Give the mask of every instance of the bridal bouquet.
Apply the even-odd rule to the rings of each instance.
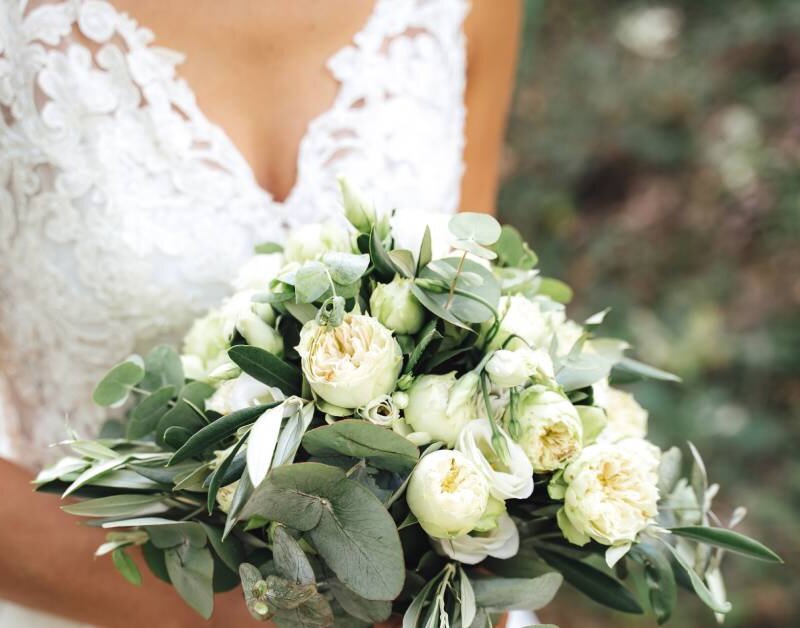
[[[204,618],[212,615],[214,592],[240,587],[252,616],[285,627],[367,626],[399,613],[404,626],[490,627],[492,615],[511,609],[537,609],[550,601],[564,580],[601,604],[630,614],[651,610],[660,624],[671,616],[679,586],[693,591],[721,618],[730,608],[719,567],[725,552],[733,552],[768,561],[781,560],[763,545],[731,530],[744,516],[741,508],[725,523],[710,508],[718,486],[709,483],[700,454],[689,443],[686,461],[677,447],[662,452],[646,439],[647,413],[630,394],[609,384],[619,377],[676,378],[625,356],[626,342],[598,335],[603,311],[578,324],[564,314],[570,288],[537,272],[535,255],[515,230],[481,214],[459,214],[443,223],[441,217],[407,213],[378,218],[356,189],[341,180],[343,203],[350,230],[334,224],[305,226],[290,233],[284,246],[263,244],[235,281],[236,293],[191,326],[181,354],[164,345],[116,365],[95,388],[94,401],[104,407],[125,407],[125,422],[110,421],[99,439],[65,441],[74,453],[38,475],[37,487],[83,498],[62,507],[109,531],[99,549],[132,584],[143,579],[129,552],[138,545],[153,575],[166,581]]]

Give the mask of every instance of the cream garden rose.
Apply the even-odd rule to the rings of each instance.
[[[460,378],[456,378],[455,371],[444,375],[424,375],[416,379],[408,392],[408,402],[404,411],[405,421],[414,431],[428,434],[432,440],[441,440],[449,446],[453,446],[464,426],[478,416],[478,392],[479,380],[477,374],[470,372]]]
[[[659,494],[657,486],[660,452],[657,447],[642,439],[627,439],[614,443],[596,443],[585,448],[577,458],[565,468],[562,478],[554,478],[550,491],[552,497],[565,500],[558,517],[559,526],[567,539],[577,545],[583,545],[592,540],[604,545],[627,549],[641,531],[651,523],[658,512],[657,505]]]
[[[351,252],[352,249],[348,232],[337,224],[332,222],[310,224],[293,229],[289,234],[284,247],[284,257],[287,262],[303,262],[317,259],[325,253],[330,251]]]
[[[297,350],[301,357],[302,370],[313,391],[326,402],[344,408],[361,408],[380,396],[393,393],[402,364],[401,349],[389,330],[372,317],[358,314],[345,314],[341,325],[335,327],[321,326],[312,320],[303,326]]]
[[[439,450],[422,457],[413,472],[406,493],[406,497],[409,507],[426,533],[435,538],[455,538],[470,532],[481,519],[487,507],[490,496],[488,483],[478,468],[462,452],[451,450]]]
[[[537,384],[523,391],[516,405],[520,430],[519,442],[532,464],[534,471],[538,473],[549,472],[562,468],[580,452],[582,446],[583,428],[579,414],[570,401],[560,393]]]
[[[626,438],[644,438],[647,432],[648,412],[637,402],[632,394],[609,386],[606,379],[594,386],[594,397],[596,405],[604,409],[607,417],[607,423],[605,428],[599,436],[599,440],[614,441]]]

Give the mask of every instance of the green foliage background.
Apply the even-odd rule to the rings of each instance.
[[[608,305],[614,306],[605,328],[631,340],[639,358],[681,374],[684,385],[640,384],[633,391],[651,410],[651,435],[661,445],[692,440],[704,452],[712,480],[722,485],[714,510],[724,521],[740,503],[750,511],[740,530],[770,544],[788,562],[782,568],[728,556],[725,569],[734,609],[725,625],[775,627],[800,625],[800,551],[798,547],[800,504],[800,201],[800,2],[794,0],[691,0],[651,3],[611,0],[576,1],[528,0],[517,86],[509,128],[500,203],[501,218],[519,227],[539,254],[544,273],[566,279],[577,291],[570,310],[577,320]],[[565,591],[540,617],[566,627],[655,625],[655,621],[610,613]],[[641,18],[644,8],[663,7],[678,24],[668,50],[654,53],[624,44],[621,29]],[[712,614],[686,594],[672,626],[713,626]]]

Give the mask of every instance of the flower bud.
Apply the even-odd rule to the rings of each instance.
[[[357,415],[366,420],[376,425],[390,427],[400,418],[398,409],[391,395],[384,394],[371,401],[361,408],[357,409]]]
[[[423,529],[433,538],[453,538],[464,535],[473,529],[485,512],[489,499],[489,488],[487,482],[477,468],[461,452],[448,450],[439,450],[422,457],[413,472],[406,493],[407,503]]]
[[[493,384],[498,387],[507,388],[523,385],[532,379],[537,378],[544,382],[552,382],[555,378],[553,363],[548,353],[541,349],[533,350],[524,346],[514,350],[502,349],[495,351],[486,365],[486,370]]]
[[[370,313],[375,317],[385,326],[399,334],[414,335],[421,329],[425,318],[424,309],[411,291],[413,280],[396,276],[390,283],[377,285],[370,298]]]
[[[478,416],[477,406],[478,376],[471,372],[457,379],[454,372],[444,375],[424,375],[415,379],[408,391],[408,404],[404,411],[405,420],[415,431],[427,433],[434,440],[440,440],[453,447],[464,426]]]
[[[362,191],[345,177],[340,175],[337,179],[342,198],[346,219],[360,232],[366,234],[370,233],[376,218],[374,209],[371,204],[367,202]]]

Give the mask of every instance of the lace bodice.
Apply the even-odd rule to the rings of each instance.
[[[190,85],[180,78],[181,53],[158,47],[151,32],[104,0],[0,0],[0,399],[4,452],[33,467],[48,457],[47,445],[64,435],[65,418],[79,433],[94,434],[102,414],[90,404],[91,388],[106,369],[132,352],[141,352],[159,341],[177,342],[192,319],[224,296],[236,269],[258,241],[282,239],[286,228],[337,214],[335,174],[345,173],[367,191],[381,210],[403,207],[453,212],[458,204],[463,152],[465,48],[462,26],[467,0],[377,0],[373,13],[351,44],[332,57],[327,65],[340,87],[333,106],[311,122],[299,148],[297,183],[284,203],[277,203],[257,183],[248,165],[225,133],[199,110]]]

